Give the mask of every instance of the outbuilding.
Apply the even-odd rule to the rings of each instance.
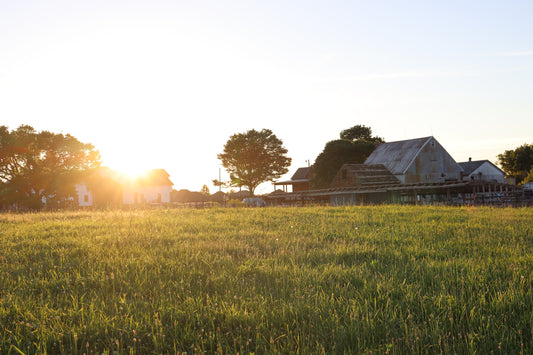
[[[470,180],[494,182],[503,183],[505,182],[505,173],[495,165],[488,160],[478,160],[473,162],[471,158],[466,162],[462,162],[458,163],[463,170],[463,180]]]

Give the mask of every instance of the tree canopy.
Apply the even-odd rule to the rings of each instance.
[[[373,137],[371,128],[363,125],[357,125],[345,130],[340,133],[340,139],[331,141],[326,144],[323,151],[318,155],[313,166],[313,175],[312,184],[314,188],[327,188],[343,164],[362,164],[373,151],[378,144],[385,141],[379,137]]]
[[[507,150],[503,153],[498,155],[498,162],[502,168],[502,169],[508,176],[516,178],[517,182],[521,182],[527,177],[529,173],[533,168],[533,144],[525,144],[513,150]]]
[[[15,130],[10,131],[7,126],[0,126],[0,199],[4,205],[16,205],[23,208],[41,208],[43,198],[58,203],[64,202],[74,194],[75,185],[87,170],[100,166],[100,155],[91,144],[81,143],[74,136],[53,133],[46,131],[37,132],[34,128],[28,125],[21,125]]]
[[[286,156],[288,150],[283,147],[283,142],[273,134],[272,130],[266,129],[259,131],[253,129],[243,133],[238,133],[231,136],[224,146],[223,152],[217,155],[225,169],[230,173],[231,180],[235,183],[247,187],[253,196],[255,190],[261,183],[278,179],[287,172],[292,159]]]
[[[356,125],[352,127],[345,130],[341,131],[340,135],[340,139],[354,142],[355,141],[363,141],[372,143],[377,144],[385,142],[383,138],[375,136],[374,138],[372,135],[372,129],[364,125]]]

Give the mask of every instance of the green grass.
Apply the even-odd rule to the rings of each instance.
[[[0,353],[136,354],[155,353],[397,353],[533,353],[533,209],[512,209],[381,206],[377,207],[339,207],[81,212],[0,215]]]

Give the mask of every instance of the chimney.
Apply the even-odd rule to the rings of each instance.
[[[469,162],[473,161],[472,160],[472,159],[473,158],[469,157]]]

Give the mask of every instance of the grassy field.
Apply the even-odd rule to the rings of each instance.
[[[375,207],[341,207],[80,212],[0,215],[0,353],[136,354],[155,353],[402,353],[533,353],[533,209],[512,209],[383,206]]]

